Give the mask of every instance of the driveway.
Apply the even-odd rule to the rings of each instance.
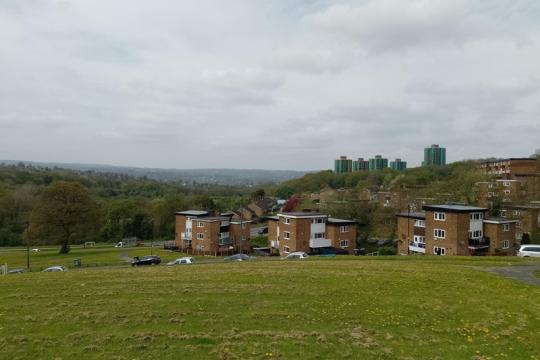
[[[540,278],[535,276],[533,273],[537,270],[540,270],[540,264],[536,264],[532,265],[503,267],[489,268],[487,271],[495,273],[505,277],[511,278],[521,282],[540,287]]]

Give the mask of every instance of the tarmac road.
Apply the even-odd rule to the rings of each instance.
[[[505,277],[511,278],[521,282],[540,287],[540,278],[535,276],[533,273],[537,270],[540,270],[540,264],[535,264],[533,265],[515,266],[490,268],[487,271],[495,273]]]

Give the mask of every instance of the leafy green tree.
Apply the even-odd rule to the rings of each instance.
[[[35,239],[44,240],[50,243],[57,243],[61,245],[60,253],[68,253],[72,242],[81,242],[91,237],[95,234],[97,227],[98,215],[97,206],[84,186],[77,182],[58,181],[45,188],[32,210],[30,217],[30,224],[28,235],[30,239]]]

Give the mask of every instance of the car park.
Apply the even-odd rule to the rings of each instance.
[[[540,257],[540,245],[530,244],[528,245],[521,245],[517,253],[517,256],[522,257]]]
[[[138,256],[134,257],[131,264],[133,266],[134,266],[157,265],[161,263],[161,260],[159,256],[155,255],[150,255],[141,257]]]
[[[42,272],[63,272],[67,271],[67,268],[63,266],[52,266],[47,268]]]
[[[293,252],[289,254],[284,258],[282,258],[288,260],[301,259],[305,259],[309,257],[309,256],[307,253],[303,252]]]
[[[179,258],[173,261],[168,262],[167,265],[186,265],[193,264],[195,261],[195,259],[191,257],[181,257],[183,258]]]

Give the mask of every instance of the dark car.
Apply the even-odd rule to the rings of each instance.
[[[148,255],[150,256],[139,257],[137,256],[133,258],[132,262],[132,266],[156,265],[160,264],[161,260],[159,256],[155,255]]]
[[[246,261],[250,260],[255,259],[255,257],[244,254],[237,254],[224,258],[225,261]]]
[[[330,247],[326,247],[324,248],[316,248],[309,252],[309,255],[331,256],[340,255],[348,255],[349,253],[347,250],[339,248]]]

